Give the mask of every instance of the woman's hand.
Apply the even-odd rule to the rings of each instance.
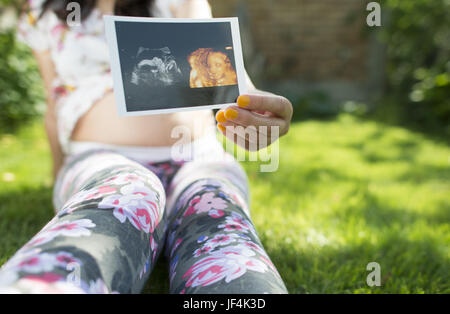
[[[256,151],[266,147],[288,132],[293,112],[293,108],[291,102],[284,97],[267,93],[257,94],[240,95],[237,101],[238,106],[231,106],[217,112],[216,117],[218,123],[217,127],[226,137],[248,150],[252,151]]]

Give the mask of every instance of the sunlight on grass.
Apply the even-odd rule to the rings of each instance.
[[[1,265],[19,248],[24,244],[52,218],[53,212],[51,201],[51,157],[42,122],[38,121],[24,128],[14,135],[8,134],[0,134],[0,257]]]
[[[243,162],[251,182],[252,202],[252,217],[263,243],[291,293],[422,293],[450,292],[450,200],[449,165],[450,149],[442,143],[437,143],[423,135],[400,128],[360,120],[349,115],[340,115],[336,120],[299,122],[293,125],[289,134],[280,140],[280,165],[276,173],[259,172],[260,162]],[[38,121],[18,134],[0,136],[0,263],[5,261],[52,217],[50,167],[50,155],[44,131]],[[166,265],[163,259],[158,265],[144,292],[167,292]],[[370,288],[366,284],[366,265],[373,260],[381,265],[382,286]]]
[[[450,227],[449,184],[450,172],[448,166],[449,150],[447,146],[434,143],[423,136],[401,128],[389,127],[371,122],[362,122],[348,115],[342,115],[335,121],[328,122],[312,121],[299,123],[293,126],[288,136],[282,139],[280,145],[280,167],[276,173],[260,173],[258,163],[244,163],[252,184],[252,203],[253,219],[266,247],[286,282],[291,293],[300,292],[365,292],[449,292],[449,261]],[[365,282],[367,274],[365,267],[371,261],[379,262],[382,268],[383,284],[381,288],[368,288]]]

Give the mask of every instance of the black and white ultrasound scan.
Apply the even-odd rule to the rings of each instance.
[[[139,47],[136,56],[135,64],[131,76],[131,82],[138,86],[157,87],[170,86],[182,81],[182,73],[168,47],[154,49],[150,48]]]

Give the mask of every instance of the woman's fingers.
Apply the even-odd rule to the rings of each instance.
[[[225,131],[224,127],[232,127],[228,129],[236,134],[237,134],[241,137],[245,138],[248,140],[257,141],[259,129],[255,126],[250,126],[241,124],[236,121],[230,120],[232,119],[227,119],[225,116],[226,111],[223,111],[222,114],[218,113],[217,121],[219,122],[218,127],[223,131]],[[227,116],[229,115],[228,113]]]
[[[293,112],[292,103],[284,97],[276,95],[242,95],[238,97],[237,103],[239,107],[254,111],[265,111],[270,112],[283,119],[289,121],[291,120]]]
[[[243,95],[238,98],[238,106],[233,106],[219,110],[216,114],[216,120],[219,122],[218,127],[225,136],[234,142],[244,147],[243,140],[247,150],[258,150],[267,146],[277,139],[288,132],[293,112],[292,105],[285,97],[270,94],[263,95]]]
[[[276,140],[277,140],[279,136],[279,132],[274,133],[272,138],[272,128],[264,128],[253,126],[248,126],[240,125],[234,121],[223,119],[225,120],[220,119],[220,113],[218,120],[223,121],[217,125],[217,126],[221,133],[225,135],[229,139],[235,143],[249,151],[257,151],[266,147]]]
[[[223,124],[227,121],[233,122],[244,127],[253,126],[257,128],[259,132],[270,135],[271,127],[279,127],[279,134],[284,135],[287,131],[288,122],[281,118],[265,115],[244,109],[234,106],[223,109],[216,113],[216,119],[219,123]]]
[[[231,141],[237,144],[245,149],[249,151],[257,151],[263,148],[259,140],[259,136],[257,131],[255,127],[249,127],[245,128],[232,122],[228,121],[223,124],[218,124],[217,126],[221,133],[227,138]],[[271,143],[266,142],[265,146]]]

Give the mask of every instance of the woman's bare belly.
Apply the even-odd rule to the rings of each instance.
[[[214,118],[211,110],[193,111],[188,111],[168,114],[150,115],[134,117],[119,117],[118,115],[113,92],[106,95],[99,101],[83,116],[79,119],[71,137],[71,141],[86,141],[99,142],[108,144],[138,146],[169,146],[180,140],[180,134],[177,138],[171,136],[173,129],[178,126],[187,131],[183,136],[184,141],[189,137],[191,141],[206,135],[214,125]]]

